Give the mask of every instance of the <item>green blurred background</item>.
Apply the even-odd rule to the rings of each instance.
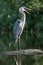
[[[20,45],[21,43],[21,49],[39,49],[43,50],[43,0],[0,0],[0,51],[7,51],[8,50],[9,51],[17,49],[15,47],[15,46],[13,38],[13,35],[12,31],[14,24],[19,17],[20,19],[20,16],[18,12],[19,12],[18,9],[19,11],[19,7],[24,6],[25,6],[31,9],[30,14],[31,15],[26,14],[27,18],[26,20],[26,24],[22,35],[21,38]],[[21,61],[22,59],[22,65],[32,65],[30,64],[35,65],[43,65],[43,55],[31,55],[33,56],[29,55],[28,56],[22,55]],[[14,57],[16,56],[11,55],[13,56],[8,56],[0,55],[0,65],[14,65]]]

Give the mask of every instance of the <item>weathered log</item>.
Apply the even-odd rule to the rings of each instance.
[[[43,54],[43,51],[42,50],[34,49],[26,49],[26,50],[14,51],[4,51],[0,52],[0,55],[15,55],[19,54],[28,55],[34,55],[39,54]]]

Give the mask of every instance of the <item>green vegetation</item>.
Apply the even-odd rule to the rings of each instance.
[[[13,35],[12,31],[14,24],[19,17],[20,17],[18,12],[20,11],[18,11],[19,7],[24,6],[25,6],[31,9],[30,14],[31,15],[26,14],[27,16],[26,24],[22,35],[21,38],[21,43],[20,41],[21,45],[21,48],[24,49],[32,49],[33,48],[38,49],[42,49],[43,51],[43,0],[0,0],[0,51],[4,51],[9,50],[7,51],[11,50],[9,51],[14,50],[15,50],[14,40],[13,39]],[[32,65],[30,64],[35,65],[43,65],[43,56],[37,56],[39,55],[30,56],[32,55],[24,56],[23,54],[22,59],[22,65]],[[0,55],[0,65],[14,65],[14,56],[4,56]]]

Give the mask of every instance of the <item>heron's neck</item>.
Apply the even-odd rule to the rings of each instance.
[[[22,14],[22,19],[21,17],[22,22],[25,22],[26,20],[26,16],[24,12]]]

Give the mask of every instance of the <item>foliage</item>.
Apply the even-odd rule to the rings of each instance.
[[[24,6],[25,6],[31,9],[32,10],[28,12],[30,12],[30,15],[26,14],[27,16],[26,24],[22,35],[21,38],[21,43],[20,41],[21,45],[21,48],[24,49],[31,48],[42,49],[43,51],[43,0],[0,0],[0,51],[11,50],[15,50],[15,44],[14,43],[12,30],[14,25],[15,21],[20,17],[18,12],[20,11],[18,11],[19,7]],[[23,64],[22,65],[24,64],[27,65],[29,64],[30,65],[32,64],[28,62],[30,62],[30,59],[33,65],[35,64],[36,65],[41,65],[41,62],[43,65],[43,60],[41,60],[39,59],[42,59],[42,56],[36,56],[38,57],[34,56],[29,56],[31,55],[27,56],[22,56],[23,58],[21,59],[25,61],[24,62],[22,61]],[[13,65],[14,61],[13,57],[15,56],[10,57],[12,56],[4,56],[4,58],[6,62],[5,64],[8,65]],[[3,56],[0,56],[0,59],[3,59]],[[9,63],[10,62],[11,60],[11,63]],[[38,62],[40,61],[40,63]],[[34,60],[35,59],[37,60]],[[8,59],[8,62],[7,61]]]

